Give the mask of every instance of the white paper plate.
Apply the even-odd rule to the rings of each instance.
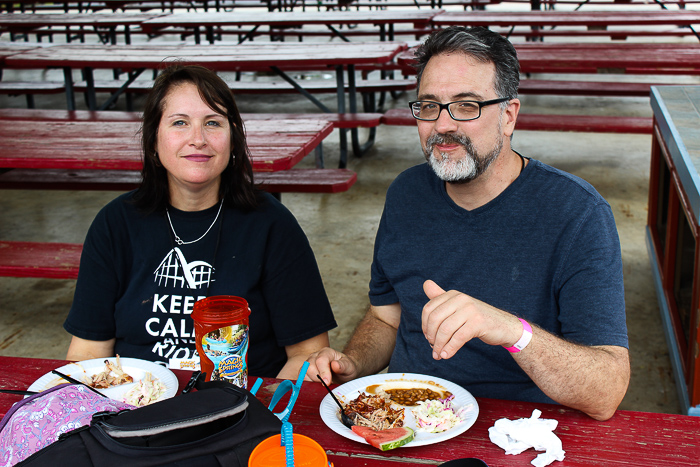
[[[417,430],[414,418],[410,408],[406,406],[404,425],[415,430],[415,439],[403,447],[411,447],[422,446],[440,442],[450,439],[464,432],[472,426],[476,420],[479,412],[477,401],[468,391],[453,383],[443,379],[425,375],[406,373],[389,373],[366,376],[346,383],[334,389],[334,393],[339,400],[344,403],[354,399],[369,386],[399,380],[425,382],[433,382],[443,387],[455,396],[452,402],[456,408],[467,407],[464,420],[453,428],[441,433],[429,433]],[[365,440],[343,425],[338,417],[338,406],[333,400],[330,394],[326,394],[320,405],[320,415],[325,424],[331,429],[342,436],[355,441],[367,444]]]
[[[132,358],[119,358],[122,370],[133,378],[135,382],[105,389],[97,390],[112,399],[123,402],[124,394],[136,385],[138,381],[144,378],[147,372],[151,374],[153,379],[157,379],[166,386],[166,390],[160,400],[172,397],[178,392],[178,380],[174,373],[165,367],[149,361]],[[68,364],[55,370],[80,381],[87,382],[92,375],[102,372],[105,368],[105,360],[116,361],[115,357],[94,359]],[[27,390],[40,392],[54,386],[60,377],[50,372],[34,382]]]

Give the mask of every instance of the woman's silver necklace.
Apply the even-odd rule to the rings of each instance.
[[[168,208],[166,206],[166,214],[168,218],[169,223],[175,238],[175,242],[179,245],[190,244],[196,243],[205,237],[211,229],[216,223],[217,221],[223,205],[223,198],[220,203],[219,209],[216,216],[214,220],[204,234],[197,239],[192,241],[183,241],[177,234],[175,230],[170,217]]]

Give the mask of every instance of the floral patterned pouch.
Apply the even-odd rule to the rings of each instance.
[[[37,394],[32,395],[15,404],[7,413],[0,423],[0,467],[12,466],[57,440],[60,435],[80,427],[90,425],[93,414],[100,412],[118,412],[136,407],[102,396],[83,385],[61,384]]]

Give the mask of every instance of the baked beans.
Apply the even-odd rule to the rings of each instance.
[[[407,389],[390,389],[384,391],[388,394],[392,401],[398,404],[406,406],[415,406],[419,401],[436,400],[449,397],[452,394],[445,390],[443,394],[427,388],[409,388]]]

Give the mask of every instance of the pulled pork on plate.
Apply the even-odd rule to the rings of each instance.
[[[404,422],[404,408],[392,408],[391,401],[381,396],[375,395],[371,395],[361,392],[358,397],[345,404],[345,413],[352,419],[356,425],[368,427],[378,430],[383,430],[393,428],[402,427]]]
[[[104,389],[124,384],[133,382],[133,377],[124,372],[121,367],[119,356],[117,354],[115,363],[110,362],[109,360],[105,360],[105,370],[92,376],[89,385],[90,386],[97,389]]]

